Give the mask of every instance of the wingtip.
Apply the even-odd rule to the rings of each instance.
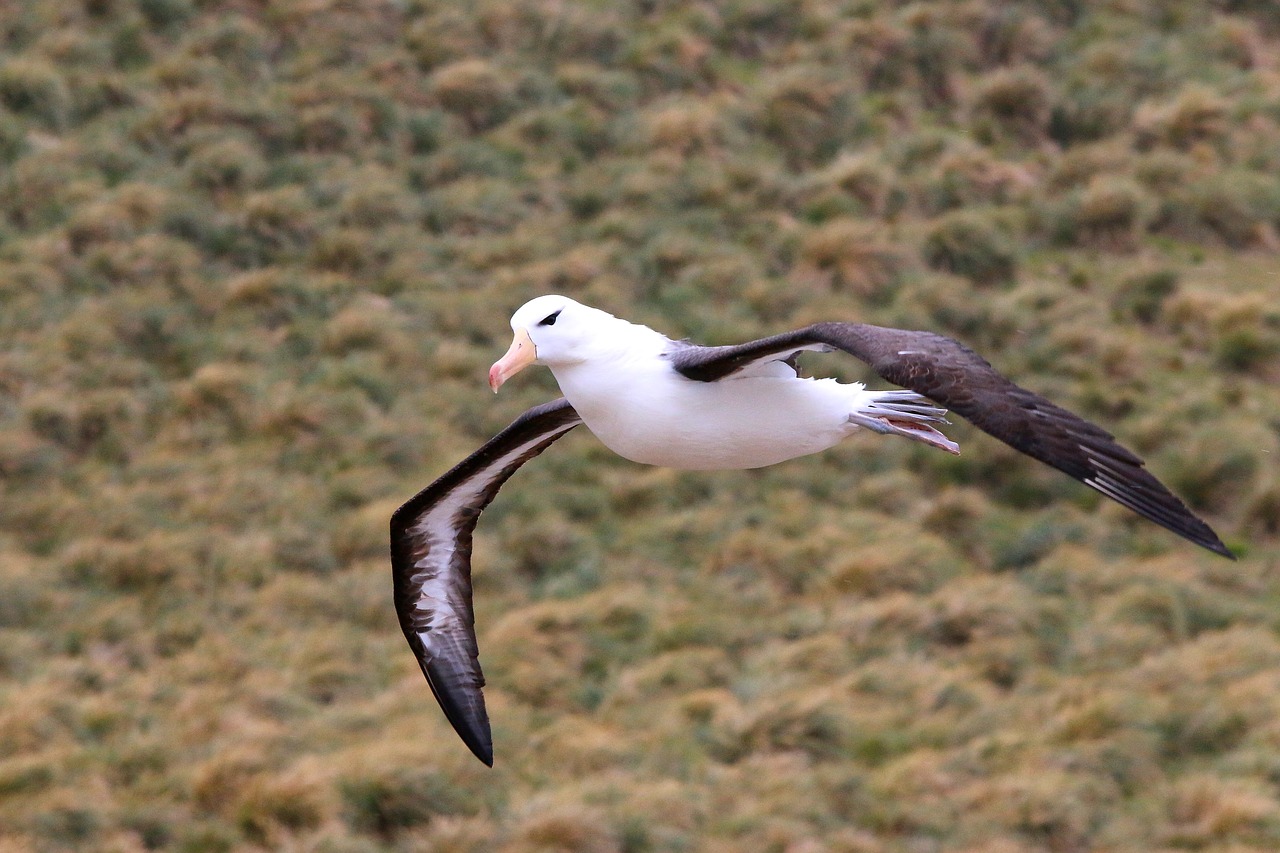
[[[430,663],[424,663],[420,661],[426,680],[452,728],[472,753],[490,768],[493,764],[493,752],[491,728],[481,689],[483,681],[469,690],[455,691],[444,691],[440,686],[448,680]]]
[[[491,768],[494,761],[492,741],[486,721],[482,731],[469,731],[465,732],[460,729],[458,731],[467,747],[482,763]]]
[[[1198,524],[1192,529],[1181,529],[1166,525],[1173,531],[1189,541],[1215,554],[1234,561],[1238,560],[1237,555],[1220,539],[1216,533],[1199,519],[1191,516]]]
[[[490,724],[482,704],[478,714],[474,713],[469,714],[449,715],[450,722],[459,736],[474,755],[487,766],[493,767],[493,748]]]
[[[1238,561],[1239,557],[1220,541],[1206,546],[1212,552],[1233,561]]]
[[[491,732],[487,715],[478,718],[448,715],[450,723],[463,742],[476,758],[489,767],[493,767],[493,749]]]
[[[1215,532],[1195,516],[1190,516],[1196,523],[1192,529],[1166,524],[1161,521],[1154,519],[1159,523],[1191,542],[1215,554],[1233,561],[1238,561],[1237,555],[1219,538]]]
[[[1188,540],[1218,555],[1234,561],[1238,560],[1237,556],[1221,539],[1210,526],[1184,508],[1183,508],[1195,523],[1190,529],[1177,529],[1171,528]]]

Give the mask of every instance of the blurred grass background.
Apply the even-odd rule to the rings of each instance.
[[[233,851],[902,851],[1273,850],[1280,845],[1280,484],[1280,8],[1274,0],[870,2],[866,0],[478,0],[25,0],[0,7],[0,851]],[[479,525],[475,600],[499,763],[486,771],[450,732],[399,633],[391,607],[385,523],[396,505],[554,388],[549,376],[522,375],[495,401],[483,384],[516,305],[556,290],[673,334],[724,344],[827,318],[930,328],[964,339],[1019,381],[1109,426],[1243,555],[1235,565],[1194,548],[959,423],[960,458],[874,437],[764,471],[704,475],[638,468],[575,434],[517,475]],[[849,359],[821,358],[816,369],[865,379]]]

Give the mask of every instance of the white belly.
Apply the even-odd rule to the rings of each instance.
[[[647,464],[694,470],[758,468],[830,448],[857,428],[847,422],[863,386],[843,385],[831,379],[813,380],[790,377],[747,377],[705,383],[686,380],[671,373],[668,365],[661,365],[661,374],[619,376],[616,372],[604,380],[598,374],[576,375],[573,370],[555,372],[561,388],[588,428],[611,450],[627,459]]]

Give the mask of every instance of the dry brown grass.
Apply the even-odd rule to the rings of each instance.
[[[0,5],[0,850],[217,851],[761,850],[822,851],[1268,850],[1280,845],[1274,800],[1280,660],[1275,634],[1280,323],[1272,307],[1277,271],[1276,29],[1269,5],[1132,2],[1071,10],[981,2],[902,5],[752,2],[594,6],[529,0],[472,4],[85,0]],[[541,292],[563,292],[678,335],[718,345],[830,318],[937,330],[961,338],[1018,381],[1096,419],[1137,450],[1242,553],[1237,564],[1207,556],[957,422],[960,458],[863,435],[823,455],[756,472],[688,473],[643,469],[617,459],[580,431],[519,472],[487,512],[476,535],[476,614],[499,761],[487,770],[456,741],[404,644],[389,603],[385,521],[396,505],[529,406],[555,393],[550,377],[531,371],[493,400],[483,374],[505,342],[504,313]],[[828,355],[807,362],[814,372],[866,379],[860,365]]]

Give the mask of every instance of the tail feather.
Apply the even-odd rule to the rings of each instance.
[[[849,415],[849,422],[877,433],[897,435],[938,448],[959,456],[959,446],[929,424],[938,423],[949,423],[945,417],[947,410],[935,405],[926,398],[912,391],[894,390],[877,392],[854,412]]]

